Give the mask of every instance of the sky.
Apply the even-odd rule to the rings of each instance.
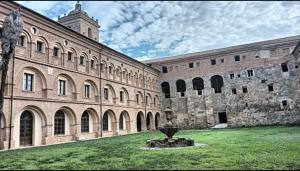
[[[298,35],[300,34],[300,2],[292,1],[274,1],[272,2],[248,1],[170,1],[80,1],[82,10],[86,11],[89,16],[99,20],[100,28],[100,42],[116,50],[140,61],[203,51],[266,40]],[[76,1],[15,1],[57,22],[58,16],[63,16],[75,8]]]

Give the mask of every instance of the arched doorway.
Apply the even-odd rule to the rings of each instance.
[[[88,133],[90,130],[90,126],[89,121],[90,123],[89,118],[89,114],[86,110],[82,115],[81,120],[81,132],[84,133]]]
[[[215,93],[222,93],[222,88],[224,84],[223,79],[220,75],[215,75],[211,77],[211,87],[214,88]]]
[[[104,112],[102,120],[103,124],[102,125],[102,130],[105,131],[113,131],[111,132],[116,133],[116,118],[115,113],[111,110],[106,110],[108,111]]]
[[[153,117],[151,112],[148,112],[146,120],[147,130],[151,130],[153,127]]]
[[[137,123],[137,131],[140,132],[143,130],[143,122],[144,116],[142,112],[138,112],[136,123]]]
[[[158,113],[156,113],[155,118],[155,129],[157,130],[160,126],[159,121],[160,123],[160,114]]]
[[[19,142],[20,140],[20,146],[32,146],[33,144],[33,116],[31,112],[27,110],[21,114],[20,121],[20,137]]]
[[[124,111],[121,112],[119,119],[119,130],[124,131],[126,130],[128,134],[130,131],[130,118],[128,112],[124,110]]]

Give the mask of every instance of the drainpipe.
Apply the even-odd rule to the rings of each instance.
[[[100,128],[100,137],[102,137],[102,124],[103,126],[102,119],[102,90],[101,81],[102,77],[101,66],[102,58],[100,57],[102,57],[101,53],[102,47],[101,48],[99,51],[100,63],[99,71],[100,75],[99,73],[100,79],[99,77],[99,82],[100,90],[99,88],[100,92],[99,90],[100,100],[100,119],[99,117],[100,121],[100,125],[101,123]]]
[[[12,113],[13,107],[13,93],[14,77],[14,73],[15,57],[15,52],[13,56],[12,72],[11,87],[11,94],[10,101],[11,99],[10,112],[11,110],[10,117],[9,132],[9,145],[8,149],[11,149],[11,142],[12,126],[12,115],[13,111]]]
[[[144,88],[143,86],[144,92],[144,103],[145,117],[145,122],[146,126],[145,124],[147,130],[147,120],[146,105],[147,105],[146,102],[146,97],[145,82],[145,75],[144,77],[145,73],[144,75],[145,67],[143,67],[143,80]]]

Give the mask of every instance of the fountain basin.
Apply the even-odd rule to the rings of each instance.
[[[194,140],[190,139],[180,138],[170,140],[167,138],[166,138],[162,140],[147,140],[146,145],[148,146],[146,147],[155,148],[166,148],[177,147],[181,147],[194,146]]]

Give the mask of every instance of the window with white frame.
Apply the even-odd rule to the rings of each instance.
[[[65,92],[66,86],[66,80],[59,79],[58,84],[58,94],[61,95],[66,95],[66,90]]]
[[[28,91],[33,91],[33,79],[34,75],[29,73],[24,73],[23,78],[23,90]]]
[[[85,98],[90,98],[90,85],[86,84],[84,86],[84,92]]]

